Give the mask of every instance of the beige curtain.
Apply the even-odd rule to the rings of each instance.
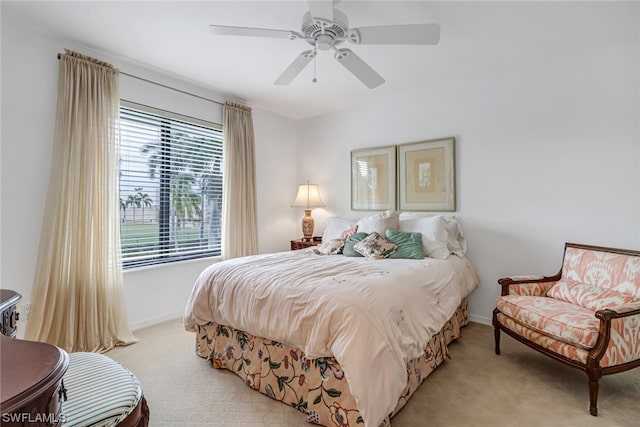
[[[256,254],[258,251],[257,222],[254,134],[251,108],[228,102],[224,106],[223,130],[224,134],[224,177],[222,253],[223,259],[227,259]]]
[[[49,188],[33,290],[31,311],[25,333],[27,339],[49,342],[69,351],[83,351],[104,352],[115,346],[133,343],[137,340],[128,329],[123,293],[123,282],[120,255],[118,183],[117,125],[119,104],[118,71],[110,65],[65,49],[65,54],[60,55],[56,122]]]

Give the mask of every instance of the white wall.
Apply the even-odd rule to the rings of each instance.
[[[23,295],[19,310],[30,302],[43,217],[50,170],[57,89],[58,65],[57,54],[67,47],[112,63],[122,71],[216,100],[236,99],[116,57],[53,38],[16,21],[11,21],[2,15],[2,36],[1,225],[1,287],[14,290]],[[296,190],[296,136],[294,123],[287,119],[254,109],[254,124],[256,139],[259,239],[259,250],[263,253],[289,249],[288,240],[296,236],[297,212],[289,207]],[[194,280],[202,269],[214,260],[204,259],[125,271],[125,293],[129,322],[133,329],[181,316]],[[187,96],[121,75],[121,98],[170,110],[180,107],[182,113],[221,124],[221,109],[219,105]],[[24,332],[24,324],[18,328]]]
[[[23,295],[23,303],[28,302],[30,298],[42,223],[51,163],[52,141],[57,85],[57,44],[53,41],[29,32],[16,31],[3,14],[2,19],[1,132],[1,247],[0,284],[2,288],[15,290]],[[25,331],[21,324],[18,332]]]
[[[488,323],[499,291],[497,279],[506,275],[532,273],[554,274],[559,270],[564,243],[568,241],[640,249],[639,107],[639,47],[637,43],[519,70],[507,71],[500,75],[458,82],[430,91],[418,91],[359,108],[300,122],[301,139],[299,179],[312,170],[320,187],[326,189],[325,202],[329,208],[324,216],[350,213],[349,170],[350,150],[412,142],[450,136],[456,137],[457,216],[461,219],[468,242],[468,256],[477,269],[482,283],[469,299],[472,320]],[[324,218],[315,220],[324,227]]]
[[[301,237],[301,232],[298,232],[301,216],[297,210],[290,207],[296,195],[297,189],[296,175],[297,171],[296,158],[298,137],[296,124],[288,119],[264,111],[254,110],[253,117],[256,136],[256,160],[259,246],[259,253],[266,253],[289,250],[290,246],[289,240]]]

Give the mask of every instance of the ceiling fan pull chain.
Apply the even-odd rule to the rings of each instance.
[[[318,48],[314,47],[313,56],[313,77],[312,81],[313,83],[317,83],[316,72],[316,65],[317,49]]]

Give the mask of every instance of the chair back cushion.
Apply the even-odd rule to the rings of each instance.
[[[559,281],[549,289],[547,296],[554,299],[578,305],[584,308],[594,311],[609,308],[616,308],[628,304],[632,304],[640,302],[640,300],[632,295],[593,285],[579,282],[569,279],[565,279]]]
[[[562,281],[571,281],[613,291],[640,299],[640,257],[636,256],[599,251],[590,249],[567,246],[562,269]],[[591,292],[581,287],[579,293],[576,289],[576,293],[585,294]]]

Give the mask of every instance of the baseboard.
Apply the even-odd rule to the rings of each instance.
[[[470,321],[477,323],[488,325],[492,325],[492,318],[486,316],[482,316],[471,314],[469,316]]]
[[[167,321],[181,319],[184,313],[179,311],[177,312],[169,313],[142,320],[137,321],[129,324],[131,330],[133,331],[166,322]]]

